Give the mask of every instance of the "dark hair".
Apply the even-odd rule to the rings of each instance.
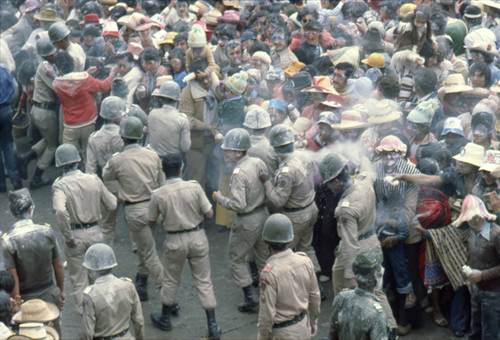
[[[443,11],[439,4],[433,4],[431,8],[431,28],[435,36],[440,36],[446,34],[447,23],[447,19],[446,15]]]
[[[110,17],[115,21],[116,21],[121,17],[127,15],[127,10],[122,6],[114,6],[114,7],[110,12]]]
[[[277,153],[290,153],[294,151],[294,143],[290,143],[285,145],[279,146],[274,148]]]
[[[424,158],[420,159],[417,165],[417,169],[422,173],[428,175],[439,175],[439,166],[437,160],[433,158],[425,157],[427,158]]]
[[[386,75],[381,75],[376,81],[376,86],[377,88],[384,98],[391,99],[393,99],[399,96],[400,89],[400,85],[398,80],[392,76]]]
[[[0,273],[0,291],[4,291],[10,295],[15,287],[15,282],[12,273],[6,270],[1,270]]]
[[[72,19],[66,21],[66,25],[69,26],[71,31],[78,30],[80,27],[78,20]],[[122,8],[124,7],[119,6],[115,6],[117,7]]]
[[[185,67],[186,53],[183,49],[179,48],[173,48],[170,52],[168,58],[169,60],[174,59],[181,59],[182,61],[183,67]]]
[[[205,59],[200,59],[191,63],[188,71],[191,73],[195,73],[199,70],[200,71],[204,71],[208,66],[208,61]]]
[[[393,1],[384,1],[380,3],[379,2],[379,7],[382,11],[382,8],[387,14],[390,19],[397,19],[398,17],[397,11],[398,9],[398,3]]]
[[[121,60],[126,58],[129,63],[133,63],[134,61],[134,57],[132,53],[128,52],[121,52],[123,53],[118,53],[115,58],[115,61]]]
[[[316,68],[319,74],[324,74],[324,75],[333,73],[334,66],[332,62],[330,57],[326,56],[322,56],[324,57],[320,57],[313,62],[313,64]]]
[[[141,52],[140,56],[140,60],[143,61],[148,61],[152,60],[157,61],[160,59],[160,56],[157,49],[152,48],[148,48]]]
[[[74,62],[72,57],[67,52],[63,51],[57,53],[54,58],[54,64],[63,74],[67,74],[73,72],[74,70]]]
[[[288,243],[280,243],[268,242],[269,247],[273,250],[278,251],[283,251],[287,249]]]
[[[491,85],[491,71],[487,64],[481,62],[477,62],[473,64],[472,65],[470,69],[470,77],[472,77],[476,72],[480,72],[483,77],[484,75],[485,81],[485,88],[489,88]]]
[[[305,66],[301,69],[301,72],[306,72],[310,74],[312,78],[316,76],[318,72],[317,68],[313,65],[311,64],[309,64]]]
[[[173,41],[173,44],[176,45],[180,43],[181,41],[185,40],[187,43],[188,36],[188,32],[179,32],[181,33],[177,34]]]
[[[344,167],[342,170],[335,178],[336,179],[343,183],[346,183],[351,178],[348,167],[346,166],[344,166]]]
[[[189,33],[190,27],[190,25],[186,22],[182,20],[178,20],[172,27],[172,31],[180,33]]]
[[[6,326],[10,325],[11,321],[12,313],[12,309],[10,301],[10,295],[5,292],[0,292],[0,322],[4,323]]]
[[[437,81],[437,77],[435,73],[430,69],[426,67],[421,67],[416,70],[414,74],[414,81],[415,87],[419,89],[422,93],[426,94],[430,93],[436,89]]]
[[[352,266],[352,270],[357,282],[358,288],[365,290],[369,290],[373,289],[374,285],[375,285],[376,281],[377,268],[372,269],[368,268],[360,268],[353,264]]]
[[[295,55],[299,61],[307,65],[312,64],[314,61],[316,57],[313,51],[307,47],[303,43],[297,47],[292,51]]]
[[[302,19],[303,18],[309,14],[310,14],[317,20],[319,16],[317,10],[313,8],[309,7],[303,7],[299,9],[297,16],[297,20],[300,22]]]
[[[312,20],[308,22],[303,26],[304,30],[310,30],[320,32],[323,30],[322,26],[319,22],[315,20]]]
[[[362,17],[365,12],[369,10],[369,5],[364,2],[346,2],[343,7],[342,10],[344,17],[349,19],[350,21],[351,17],[355,19]]]
[[[27,59],[22,62],[19,68],[17,68],[17,75],[18,81],[22,84],[27,86],[34,78],[38,66],[36,61],[31,59]]]
[[[478,7],[473,5],[469,5],[465,8],[464,15],[464,19],[469,25],[471,27],[478,25],[480,25],[482,22],[481,9]],[[479,16],[476,18],[470,18],[466,16],[468,15]]]
[[[82,32],[78,29],[74,29],[76,30],[71,30],[70,35],[69,33],[69,38],[79,38],[80,42],[83,36]]]
[[[182,166],[183,161],[181,155],[177,153],[173,153],[175,154],[168,154],[162,158],[162,165],[164,173],[167,178],[173,177],[177,177]]]
[[[240,47],[243,54],[243,48],[241,42],[237,40],[229,40],[224,46],[224,54],[227,56],[228,51],[234,49],[238,47]]]
[[[354,66],[349,63],[345,62],[341,62],[336,65],[336,69],[345,71],[345,75],[347,79],[351,78],[354,72]]]
[[[256,42],[248,49],[248,53],[251,57],[255,52],[261,51],[266,52],[269,56],[271,53],[271,51],[269,46],[268,45],[261,42]]]
[[[427,67],[427,62],[432,58],[436,57],[436,52],[434,48],[433,43],[427,40],[422,44],[421,50],[420,48],[419,55],[422,56],[425,60],[425,64]]]
[[[450,150],[443,148],[442,149],[435,152],[432,156],[438,163],[444,161],[446,166],[445,167],[449,166],[451,164],[452,160],[452,155],[450,151]]]
[[[100,36],[100,32],[99,28],[94,25],[86,25],[83,31],[83,37],[89,36],[98,37]]]
[[[481,124],[486,126],[490,131],[494,124],[493,116],[489,113],[485,112],[478,112],[472,116],[471,123],[471,129],[474,129],[476,126]]]

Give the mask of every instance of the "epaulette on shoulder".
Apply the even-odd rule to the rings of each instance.
[[[183,117],[187,119],[188,118],[186,114],[182,112],[179,112],[181,117]]]
[[[58,182],[61,178],[61,176],[59,177],[58,177],[54,180],[53,184],[54,183]]]
[[[301,256],[309,257],[308,256],[305,252],[304,252],[299,251],[295,252],[295,253]]]
[[[91,292],[94,287],[94,285],[90,285],[86,287],[84,291],[84,294],[88,294],[87,295]]]
[[[98,130],[97,130],[93,132],[92,132],[90,136],[89,137],[89,138],[93,136],[97,133]]]
[[[129,282],[133,282],[132,279],[131,279],[127,277],[121,277],[118,279]]]

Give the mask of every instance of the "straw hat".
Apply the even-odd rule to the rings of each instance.
[[[465,80],[461,74],[450,74],[446,79],[445,83],[444,81],[444,86],[439,89],[439,94],[442,95],[453,93],[456,93],[470,91],[474,89],[470,86],[465,84]]]
[[[489,213],[481,199],[476,196],[468,194],[464,199],[461,206],[461,211],[459,216],[453,223],[452,221],[452,226],[456,227],[460,227],[463,223],[469,221],[476,216],[480,216],[485,219],[494,221],[496,219],[496,215]]]
[[[43,323],[26,323],[20,325],[19,328],[18,334],[11,335],[6,339],[11,340],[24,340],[28,339],[35,340],[59,340],[59,336],[56,330],[52,327],[43,325]]]
[[[370,114],[371,114],[368,119],[368,123],[379,124],[391,122],[397,120],[401,118],[401,113],[397,109],[397,104],[390,100],[383,100],[376,103],[374,109]]]
[[[17,323],[34,322],[41,322],[45,323],[54,320],[59,317],[59,311],[57,307],[53,304],[39,299],[32,299],[34,300],[29,300],[23,303],[19,312],[18,312],[13,316],[12,320]]]
[[[203,13],[207,13],[212,7],[207,3],[204,1],[196,1],[195,3],[190,5],[189,7],[189,11],[193,12],[194,14],[198,14],[201,9]]]
[[[331,100],[329,101],[325,101],[321,102],[322,105],[332,108],[340,108],[343,106],[339,103],[335,101]]]
[[[459,154],[453,156],[453,159],[465,163],[473,165],[479,167],[482,165],[484,156],[484,147],[474,143],[467,143],[461,150]]]
[[[494,170],[499,166],[500,166],[500,151],[494,150],[487,150],[484,157],[483,162],[479,170],[484,170],[490,172]]]
[[[338,130],[347,130],[363,128],[369,125],[365,122],[364,122],[359,111],[354,110],[346,110],[341,113],[341,122],[338,124],[332,124],[331,127]]]
[[[35,14],[34,17],[37,20],[51,22],[59,21],[63,19],[58,18],[56,14],[56,10],[51,8],[43,7],[40,10],[40,12]]]
[[[205,15],[200,19],[204,22],[209,25],[216,26],[218,25],[218,21],[217,19],[223,15],[217,9],[213,9]]]
[[[382,54],[378,53],[371,53],[368,58],[362,60],[362,64],[363,63],[375,68],[385,68],[386,66],[385,58]]]
[[[315,76],[317,77],[313,77],[313,81],[312,86],[310,86],[302,90],[301,92],[318,93],[331,94],[338,95],[338,92],[333,87],[329,76]]]

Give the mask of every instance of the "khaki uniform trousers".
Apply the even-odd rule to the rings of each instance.
[[[55,305],[59,308],[61,303],[60,290],[58,286],[54,284],[48,288],[34,293],[26,294],[22,294],[22,298],[25,302],[31,300],[36,299],[40,299],[46,302],[51,303]],[[61,326],[60,317],[59,317],[53,321],[53,326],[61,337],[62,334],[61,331]]]
[[[206,179],[206,174],[207,164],[209,160],[213,157],[213,153],[215,142],[209,142],[204,144],[203,149],[190,149],[186,154],[186,171],[185,175],[186,179],[191,180],[196,180],[200,184],[203,189],[205,189]]]
[[[229,269],[234,280],[240,288],[246,287],[252,284],[252,279],[248,268],[246,259],[248,254],[253,251],[255,259],[259,272],[262,271],[269,256],[268,248],[262,237],[262,232],[264,224],[269,214],[266,208],[259,208],[250,214],[243,216],[238,216],[232,226],[229,238]]]
[[[193,280],[198,293],[202,308],[207,309],[215,309],[216,303],[211,277],[211,273],[209,257],[209,244],[204,230],[176,234],[168,234],[164,242],[163,247],[165,266],[165,278],[161,290],[162,305],[173,305],[176,299],[176,292],[181,280],[182,271],[186,258],[189,264]]]
[[[108,210],[103,204],[101,204],[102,220],[101,228],[103,235],[103,242],[107,244],[112,247],[114,247],[115,231],[116,224],[117,220],[118,212],[121,201],[118,199],[118,203],[116,208],[112,210]],[[105,184],[107,188],[114,196],[118,197],[118,186],[119,186],[117,181],[110,181]]]
[[[305,340],[311,338],[311,327],[309,323],[309,317],[306,315],[303,320],[296,324],[287,327],[279,328],[272,328],[271,339],[280,340],[285,340],[296,339]]]
[[[63,134],[63,143],[68,143],[73,145],[81,152],[84,163],[86,160],[86,153],[89,136],[95,131],[95,123],[91,124],[76,128],[64,127]]]
[[[65,251],[67,263],[67,267],[72,285],[72,294],[75,298],[77,311],[81,316],[82,312],[83,290],[91,283],[88,274],[88,270],[83,265],[84,257],[87,250],[93,244],[102,242],[103,239],[101,230],[99,226],[94,226],[89,228],[72,230],[72,235],[76,243],[76,247],[72,248],[68,247],[65,243]]]
[[[342,253],[338,253],[337,248],[336,253],[336,258],[332,270],[332,280],[334,297],[341,291],[346,288],[344,275],[345,269],[347,265],[353,265],[347,263],[342,256]],[[397,323],[393,315],[390,305],[384,292],[381,290],[375,290],[375,295],[380,301],[380,303],[386,314],[389,328],[397,328]],[[368,238],[359,241],[360,251],[361,252],[377,249],[380,253],[382,259],[382,252],[380,243],[375,235],[373,235]]]
[[[314,250],[312,246],[313,233],[313,229],[317,219],[318,213],[318,209],[314,201],[310,206],[302,210],[293,212],[283,212],[290,220],[293,226],[294,238],[292,242],[290,243],[289,248],[298,251],[306,253],[311,260],[314,266],[315,272],[319,272],[321,270]]]
[[[33,106],[31,113],[35,125],[43,138],[34,145],[33,144],[32,150],[36,152],[37,156],[37,167],[42,170],[45,170],[53,163],[55,152],[59,144],[58,142],[59,136],[57,114],[55,111],[40,108]]]
[[[159,257],[156,250],[156,246],[152,228],[149,226],[148,215],[148,207],[149,201],[126,205],[124,207],[126,221],[130,231],[133,240],[137,246],[137,253],[139,258],[138,273],[142,276],[152,275],[156,287],[161,286],[164,280],[164,268],[160,261]]]
[[[216,210],[215,223],[218,225],[225,226],[230,229],[236,218],[236,213],[223,207],[219,204],[216,204]],[[220,174],[218,188],[221,194],[225,197],[231,196],[230,187],[230,179],[232,174],[232,170],[229,174],[225,174],[225,166],[227,165],[222,164]]]

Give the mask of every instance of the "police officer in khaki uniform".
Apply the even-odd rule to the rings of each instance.
[[[329,340],[335,340],[368,339],[388,339],[387,318],[379,301],[374,292],[376,287],[381,288],[383,280],[383,269],[381,265],[382,258],[377,250],[373,250],[360,253],[356,257],[352,265],[353,270],[357,284],[355,289],[346,289],[340,292],[335,298],[333,303],[333,307],[330,319],[330,329]]]
[[[147,282],[148,274],[152,275],[156,286],[161,286],[164,276],[164,270],[157,253],[152,229],[149,225],[148,214],[148,205],[153,191],[163,185],[165,181],[165,176],[162,170],[161,162],[157,153],[151,149],[143,147],[138,144],[143,136],[143,125],[137,117],[126,117],[123,121],[120,128],[120,134],[124,141],[125,146],[122,152],[114,155],[108,162],[103,170],[103,180],[108,181],[117,180],[119,184],[118,191],[118,198],[124,202],[125,218],[137,247],[137,253],[139,257],[138,272],[136,278],[136,287],[141,301],[146,301],[148,297],[147,290]]]
[[[247,156],[246,152],[250,147],[250,136],[246,130],[236,127],[228,132],[221,147],[224,151],[224,157],[227,162],[234,163],[235,165],[230,181],[231,197],[225,197],[218,191],[213,193],[212,197],[214,202],[225,208],[236,212],[237,216],[232,226],[229,241],[229,268],[232,276],[238,286],[243,289],[245,297],[244,301],[238,305],[238,311],[243,312],[257,312],[258,300],[252,285],[252,280],[246,263],[246,255],[253,250],[258,269],[262,269],[268,257],[267,248],[261,236],[264,223],[269,214],[265,202],[265,190],[263,185],[259,180],[259,173],[267,170],[266,166],[260,159]]]
[[[290,248],[299,251],[305,252],[310,258],[314,265],[316,272],[320,271],[319,264],[315,252],[311,245],[313,236],[313,228],[317,218],[318,212],[314,199],[315,196],[313,174],[312,172],[303,161],[299,159],[294,151],[294,145],[295,139],[292,132],[288,126],[282,124],[278,124],[273,127],[270,132],[270,142],[281,161],[272,181],[270,181],[267,173],[261,173],[260,178],[264,183],[267,198],[278,209],[282,208],[284,214],[291,220],[294,231],[294,239],[290,244]]]
[[[376,199],[373,184],[373,178],[361,176],[357,179],[352,179],[347,166],[348,160],[336,153],[330,153],[320,162],[320,174],[328,188],[341,197],[335,212],[340,243],[335,251],[336,256],[332,271],[332,280],[334,295],[338,294],[343,288],[355,288],[356,282],[352,267],[355,257],[360,253],[365,251],[374,250],[382,257],[381,245],[374,231]],[[381,289],[376,289],[375,293],[382,305],[386,314],[391,331],[395,337],[396,322],[386,296]]]
[[[56,49],[47,37],[41,37],[36,44],[38,54],[45,60],[38,65],[35,76],[33,98],[33,105],[31,115],[34,124],[43,138],[32,146],[31,150],[19,158],[18,167],[20,175],[23,179],[28,180],[27,166],[30,161],[38,157],[36,170],[30,182],[30,188],[33,190],[50,183],[50,181],[42,178],[42,174],[52,163],[54,159],[54,155],[58,145],[59,132],[58,125],[58,107],[56,103],[56,96],[52,82],[55,76],[55,71],[52,63],[56,53]]]
[[[212,207],[199,183],[195,181],[185,181],[181,179],[182,159],[179,154],[169,154],[163,158],[163,169],[167,179],[165,185],[153,192],[149,206],[149,222],[151,226],[155,225],[158,217],[162,215],[167,236],[163,246],[165,265],[165,279],[161,289],[162,311],[152,311],[151,318],[154,325],[163,330],[168,331],[172,330],[171,321],[171,315],[174,307],[176,292],[180,282],[183,267],[186,260],[188,260],[195,286],[196,286],[202,307],[206,311],[209,339],[220,339],[221,331],[215,320],[215,313],[216,301],[212,284],[209,257],[209,245],[205,232],[201,226],[205,218],[213,218]]]
[[[189,122],[186,115],[177,111],[178,103],[181,97],[181,90],[179,85],[173,81],[167,81],[161,85],[160,90],[155,90],[152,95],[158,97],[162,107],[151,111],[148,118],[148,123],[150,138],[150,146],[161,156],[174,153],[184,154],[191,148],[191,142]]]
[[[132,323],[136,339],[144,340],[144,322],[141,304],[133,283],[129,278],[117,278],[112,273],[112,268],[117,266],[115,255],[111,247],[102,243],[92,245],[87,251],[83,264],[95,278],[95,282],[84,290],[83,301],[82,329],[80,336],[81,340],[102,339],[129,339],[133,338],[129,328],[130,320]]]
[[[269,174],[273,174],[278,168],[280,162],[278,156],[271,145],[266,135],[266,133],[271,125],[271,120],[267,111],[257,106],[253,108],[251,105],[246,115],[243,125],[248,131],[250,135],[251,147],[247,153],[249,156],[259,158],[266,164]]]
[[[12,214],[16,219],[16,223],[12,227],[2,238],[1,244],[5,269],[12,273],[15,282],[15,286],[12,292],[12,297],[20,296],[25,301],[40,299],[53,304],[62,309],[66,301],[64,286],[64,271],[60,255],[60,249],[57,243],[56,236],[53,230],[50,226],[33,224],[32,218],[34,211],[34,203],[28,189],[24,188],[9,193],[9,207]],[[56,329],[61,334],[60,323],[58,319],[53,322]],[[55,284],[52,277],[56,279]]]
[[[52,199],[57,221],[65,241],[65,250],[68,270],[76,302],[77,310],[81,315],[81,304],[83,291],[89,284],[88,272],[82,265],[84,259],[85,251],[94,243],[102,242],[102,234],[99,224],[102,217],[101,204],[110,210],[115,209],[117,204],[117,198],[108,191],[101,180],[95,174],[85,174],[78,170],[78,166],[81,159],[76,147],[70,144],[63,144],[57,148],[55,155],[56,167],[63,167],[63,175],[54,181],[52,188]]]
[[[118,97],[114,96],[109,96],[103,100],[101,105],[100,114],[104,121],[103,125],[99,130],[92,133],[89,138],[87,146],[86,173],[102,174],[102,170],[108,161],[114,154],[123,150],[124,144],[119,131],[122,118],[126,113],[126,105],[124,101]],[[101,227],[105,244],[114,245],[114,234],[118,210],[118,206],[113,211],[103,210],[103,219]],[[118,185],[117,181],[104,182],[108,189],[116,196],[118,196]]]
[[[71,42],[69,39],[70,31],[63,20],[59,22],[56,22],[50,26],[48,31],[49,37],[54,46],[58,49],[62,50],[66,52],[71,56],[74,61],[74,72],[83,72],[85,68],[86,55],[83,49],[79,44]]]
[[[318,316],[320,311],[320,294],[313,264],[307,254],[301,252],[295,253],[288,247],[294,238],[292,223],[288,217],[282,214],[273,214],[266,221],[264,226],[263,237],[269,247],[271,254],[261,274],[260,281],[260,303],[258,323],[258,339],[309,339],[316,333]]]

